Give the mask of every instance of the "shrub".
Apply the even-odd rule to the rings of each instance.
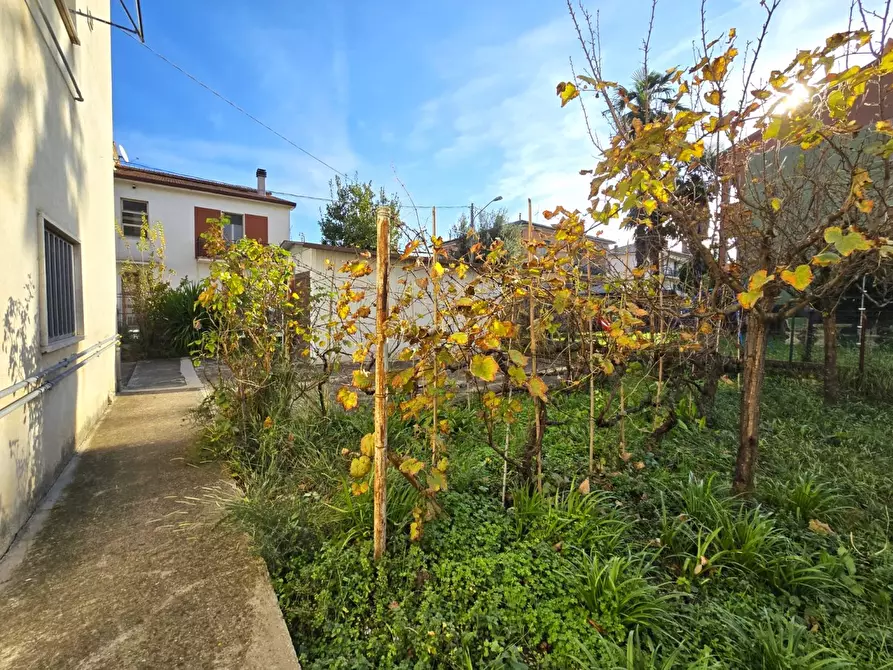
[[[184,279],[177,287],[169,289],[160,300],[158,319],[163,327],[164,348],[173,356],[188,356],[197,351],[201,338],[210,325],[207,311],[199,302],[202,285]]]

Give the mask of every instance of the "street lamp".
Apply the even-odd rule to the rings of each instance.
[[[474,203],[471,203],[470,208],[470,228],[473,232],[474,228],[474,224],[475,210]],[[478,210],[478,214],[482,213],[489,205],[495,202],[501,201],[504,198],[500,195],[494,198],[490,201],[483,207]]]

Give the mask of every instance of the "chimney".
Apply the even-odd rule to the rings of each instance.
[[[265,169],[258,168],[256,172],[257,182],[257,190],[260,195],[266,195],[266,179],[267,173]]]

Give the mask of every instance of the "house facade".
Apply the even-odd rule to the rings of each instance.
[[[137,263],[146,260],[144,252],[137,248],[142,220],[161,225],[165,240],[164,262],[170,273],[170,283],[176,284],[183,280],[197,281],[209,276],[210,260],[204,251],[201,235],[210,228],[209,219],[229,218],[224,232],[228,239],[235,241],[244,237],[257,239],[263,243],[280,245],[290,237],[290,213],[296,203],[272,195],[266,189],[266,171],[257,169],[257,185],[251,187],[224,183],[122,164],[114,166],[114,202],[117,225],[115,248],[117,271],[117,305],[119,326],[130,323],[127,299],[122,286],[121,275],[128,261]]]
[[[0,24],[4,37],[0,48],[0,214],[5,239],[0,268],[0,308],[4,314],[0,339],[0,534],[1,556],[107,406],[115,392],[115,243],[111,228],[114,219],[112,167],[113,161],[110,27],[75,14],[74,10],[100,17],[109,16],[110,0],[12,0],[0,2]]]
[[[681,251],[669,249],[661,250],[660,271],[664,278],[664,289],[668,291],[675,291],[680,286],[680,272],[685,264],[691,260],[691,255]],[[620,245],[610,250],[608,257],[611,272],[614,277],[625,279],[632,277],[632,272],[636,267],[636,253],[635,244]]]

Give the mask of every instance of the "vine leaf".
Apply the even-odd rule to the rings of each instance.
[[[360,479],[366,476],[371,469],[371,460],[368,456],[362,455],[351,460],[350,475],[355,479]]]
[[[532,377],[528,383],[528,387],[530,395],[543,401],[544,402],[548,402],[546,395],[547,386],[540,377]]]
[[[358,398],[357,394],[346,387],[341,387],[336,395],[336,399],[342,406],[345,410],[349,411],[357,407],[358,403]]]
[[[566,289],[561,289],[554,294],[553,306],[556,314],[561,314],[566,310],[571,294],[570,290]]]
[[[813,257],[811,263],[820,267],[824,267],[836,264],[840,262],[840,256],[833,252],[823,252]]]
[[[845,257],[857,250],[864,251],[872,248],[872,242],[863,235],[857,231],[852,231],[848,233],[844,234],[841,228],[837,226],[827,228],[824,232],[824,240],[830,244],[833,244],[841,255]]]
[[[471,363],[469,367],[471,374],[487,382],[493,382],[499,369],[498,364],[492,356],[479,355],[472,356]]]
[[[361,389],[366,389],[371,388],[373,380],[372,374],[367,370],[361,368],[353,371],[352,376],[354,386]]]
[[[368,433],[362,437],[360,444],[360,450],[361,454],[371,458],[374,453],[375,443],[374,434]]]
[[[801,264],[794,271],[790,271],[786,269],[781,272],[781,279],[800,292],[804,290],[813,282],[813,274],[809,265]]]
[[[746,310],[752,309],[756,303],[763,295],[762,289],[758,291],[753,291],[741,292],[737,294],[738,303]]]
[[[561,106],[563,107],[580,94],[576,86],[570,82],[560,82],[556,88],[556,94],[561,98]]]
[[[509,358],[515,365],[523,367],[527,365],[528,361],[528,357],[523,354],[519,351],[511,348],[508,352]]]
[[[523,385],[526,381],[527,377],[522,367],[513,365],[509,367],[508,372],[509,377],[513,382],[519,386]]]

